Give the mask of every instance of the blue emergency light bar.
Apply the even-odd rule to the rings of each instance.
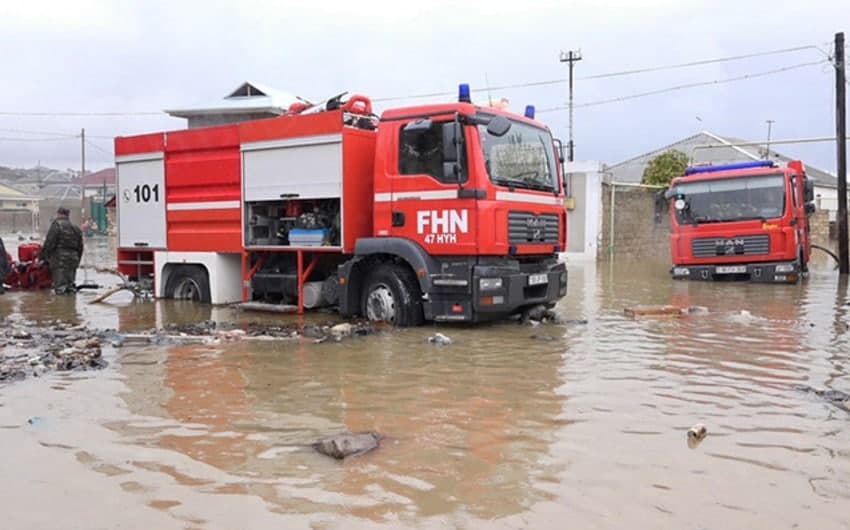
[[[758,160],[754,161],[751,161],[712,166],[703,166],[686,168],[684,174],[688,175],[706,173],[731,170],[746,169],[761,167],[775,167],[774,163],[769,160]]]
[[[471,101],[470,92],[470,88],[469,84],[464,83],[459,85],[458,94],[458,101],[461,102],[470,103]]]
[[[535,107],[532,105],[527,105],[525,108],[524,116],[531,119],[534,119],[535,115]]]

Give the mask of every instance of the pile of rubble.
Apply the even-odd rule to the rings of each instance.
[[[49,371],[76,371],[102,369],[108,364],[102,356],[102,344],[107,336],[106,332],[95,332],[83,326],[76,326],[58,321],[54,321],[38,324],[33,322],[4,319],[0,323],[0,382],[19,380],[28,377],[38,377]]]
[[[124,339],[136,342],[140,341],[160,345],[184,343],[200,343],[214,345],[226,342],[245,340],[251,341],[298,339],[309,339],[316,343],[330,342],[340,342],[349,338],[369,335],[375,333],[377,329],[374,324],[366,321],[336,323],[332,322],[321,324],[270,324],[255,322],[250,322],[241,329],[232,323],[224,323],[212,321],[182,324],[170,324],[161,329],[152,329],[125,335]]]

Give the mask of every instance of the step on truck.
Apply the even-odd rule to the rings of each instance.
[[[811,250],[809,216],[815,211],[813,182],[806,175],[802,161],[790,161],[783,167],[765,159],[724,165],[688,167],[682,176],[674,178],[663,196],[670,204],[672,277],[676,279],[706,280],[737,279],[759,282],[795,283],[807,272]]]
[[[532,105],[521,115],[471,104],[468,85],[461,85],[457,102],[385,110],[379,118],[372,113],[371,102],[366,96],[336,97],[316,105],[295,104],[281,117],[207,127],[116,138],[118,249],[118,269],[132,279],[152,279],[155,296],[219,304],[240,303],[269,305],[301,314],[305,309],[335,306],[343,316],[359,316],[409,327],[426,321],[478,321],[501,318],[541,304],[552,307],[566,292],[568,272],[557,256],[567,247],[561,146],[546,126],[535,120]]]

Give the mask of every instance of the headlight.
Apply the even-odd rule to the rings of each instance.
[[[674,276],[685,276],[689,275],[689,269],[685,267],[674,267],[673,272]]]
[[[481,278],[479,282],[479,286],[481,290],[493,290],[502,288],[503,285],[502,278]]]
[[[775,271],[777,273],[785,273],[794,272],[795,266],[793,263],[787,263],[785,264],[780,264],[776,266]]]

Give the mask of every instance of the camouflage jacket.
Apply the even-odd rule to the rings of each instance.
[[[49,262],[55,257],[73,255],[79,260],[83,252],[83,240],[81,230],[77,227],[69,220],[65,218],[58,218],[53,221],[46,236],[42,250],[42,258]]]
[[[11,272],[11,265],[8,260],[6,250],[4,245],[2,239],[0,239],[0,282]]]

